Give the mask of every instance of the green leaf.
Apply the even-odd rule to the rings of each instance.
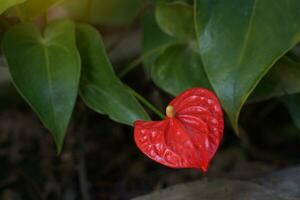
[[[27,0],[1,0],[0,5],[0,14],[1,14],[9,8],[15,5],[25,2]]]
[[[271,67],[283,54],[294,46],[299,40],[300,20],[300,1],[296,0],[280,0],[275,2],[271,0],[245,0],[242,4],[240,0],[229,0],[225,1],[217,0],[211,5],[211,1],[204,1],[211,6],[208,11],[208,16],[201,15],[199,10],[203,9],[203,3],[196,2],[197,28],[205,26],[203,31],[198,30],[200,51],[205,70],[212,86],[220,99],[224,108],[228,115],[233,125],[234,129],[238,132],[238,119],[241,108],[254,88]]]
[[[82,60],[82,75],[80,89],[80,95],[85,103],[92,109],[100,113],[109,115],[110,118],[118,122],[130,125],[132,125],[135,120],[139,119],[146,120],[150,119],[148,115],[137,101],[120,81],[116,76],[106,54],[101,37],[97,30],[88,25],[77,25],[77,42]]]
[[[144,58],[143,60],[144,64],[146,67],[149,71],[152,67],[154,63],[157,58],[165,49],[176,41],[176,39],[162,32],[155,20],[154,14],[151,12],[147,12],[149,13],[146,13],[143,19],[142,34],[143,32],[142,45],[142,53]]]
[[[196,38],[193,21],[194,19],[193,10],[193,6],[190,5],[186,3],[179,1],[174,2],[172,3],[168,3],[161,1],[159,1],[156,6],[156,10],[155,14],[156,16],[156,20],[158,24],[163,31],[171,36],[177,37],[177,38],[181,39],[185,39],[192,40]]]
[[[183,45],[174,45],[169,47],[160,55],[155,64],[152,71],[152,77],[154,82],[161,88],[167,92],[175,96],[187,89],[198,86],[201,87],[210,88],[210,86],[205,73],[203,69],[201,59],[199,53],[194,50],[191,46]]]
[[[296,94],[292,95],[287,95],[281,98],[281,100],[285,106],[288,110],[293,121],[297,128],[300,130],[300,94]]]
[[[5,35],[3,43],[3,47],[13,81],[19,92],[37,114],[43,123],[52,133],[56,143],[58,151],[60,152],[68,123],[69,123],[77,95],[80,73],[80,58],[76,48],[75,35],[75,29],[74,24],[70,21],[57,21],[51,23],[42,34],[35,26],[28,23],[20,24],[10,29]]]
[[[151,10],[145,14],[142,21],[142,59],[145,71],[149,78],[150,74],[151,76],[151,71],[154,64],[159,55],[169,46],[175,43],[176,39],[168,35],[161,30],[157,23],[155,19],[154,12]]]
[[[153,80],[160,88],[174,96],[189,88],[198,86],[203,87],[210,88],[210,85],[207,79],[198,50],[196,47],[195,41],[183,39],[185,37],[182,30],[177,31],[182,31],[181,36],[174,34],[175,37],[168,35],[161,30],[154,18],[151,14],[145,15],[143,32],[144,36],[143,41],[144,63],[148,69],[152,71],[151,75]],[[178,11],[177,8],[185,10],[187,6],[189,11],[193,15],[192,11],[192,7],[185,3],[176,1],[178,2],[166,3],[159,2],[156,12],[156,18],[159,22],[159,14],[163,20],[160,23],[161,28],[164,29],[163,22],[167,26],[168,23],[173,23],[181,20],[181,23],[175,28],[182,29],[184,24],[191,26],[188,32],[190,36],[189,39],[195,38],[195,31],[193,23],[193,16],[192,16],[188,19],[185,15],[179,14],[176,16],[178,20],[172,20],[172,14]],[[160,4],[162,4],[165,8],[160,8]],[[170,12],[164,15],[165,11]],[[172,30],[176,30],[171,27]]]
[[[250,102],[254,102],[258,101],[267,100],[271,98],[278,97],[289,94],[300,93],[300,63],[295,62],[289,59],[289,58],[285,56],[278,61],[260,82],[251,95],[249,99]]]
[[[125,25],[131,23],[132,21],[137,15],[144,1],[142,0],[126,0],[126,2],[123,0],[65,0],[62,6],[65,11],[67,12],[69,16],[76,19],[85,20],[92,23],[96,24],[111,25]]]
[[[23,3],[19,5],[18,4],[18,9],[16,9],[10,10],[9,15],[13,15],[18,16],[24,20],[32,20],[44,13],[51,7],[60,3],[64,1],[62,0],[25,0],[27,1]]]

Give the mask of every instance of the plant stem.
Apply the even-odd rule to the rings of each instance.
[[[163,119],[165,117],[163,113],[157,108],[153,105],[147,100],[133,89],[130,87],[126,85],[127,88],[133,96],[134,96],[143,104],[157,115],[161,118]]]
[[[86,164],[85,157],[86,152],[85,145],[85,134],[87,126],[88,120],[88,114],[86,111],[85,107],[84,107],[80,109],[80,110],[77,121],[78,121],[78,131],[76,135],[77,139],[76,141],[78,142],[77,145],[78,145],[76,153],[78,161],[77,164],[78,177],[79,181],[79,186],[81,197],[82,200],[90,200],[91,198],[89,192],[89,184],[87,174]]]
[[[144,59],[153,55],[164,48],[165,48],[171,44],[166,44],[168,45],[162,45],[150,51],[139,57],[134,60],[128,65],[118,74],[119,78],[123,78],[125,76],[132,70],[136,67],[140,65]]]
[[[141,64],[141,63],[143,60],[143,56],[141,56],[139,57],[134,60],[121,71],[118,76],[120,77],[118,78],[122,78],[128,74],[128,72],[129,72],[140,64]]]

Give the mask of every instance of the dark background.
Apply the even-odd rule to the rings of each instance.
[[[272,100],[260,103],[246,105],[243,109],[240,122],[241,134],[239,138],[234,134],[227,120],[223,141],[220,148],[212,162],[207,174],[191,169],[171,169],[158,164],[145,157],[135,146],[133,138],[133,128],[113,122],[105,116],[96,113],[86,108],[79,98],[74,112],[72,121],[67,134],[63,151],[61,155],[57,155],[51,136],[39,121],[35,114],[19,96],[10,83],[2,83],[0,89],[0,98],[1,102],[0,111],[0,198],[5,200],[32,199],[60,199],[64,200],[87,199],[128,199],[179,183],[202,179],[209,177],[224,177],[246,179],[259,177],[269,172],[297,164],[299,160],[300,150],[300,133],[293,125],[287,111],[278,100]],[[140,66],[134,70],[124,81],[133,87],[161,109],[167,104],[171,97],[160,90],[149,80],[142,78],[138,81],[135,77],[148,77]],[[118,68],[121,64],[115,64]]]

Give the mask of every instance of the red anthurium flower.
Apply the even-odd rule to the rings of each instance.
[[[171,101],[171,102],[166,109],[166,117],[161,121],[143,121],[139,120],[134,123],[134,135],[135,141],[139,149],[150,158],[166,166],[174,168],[196,168],[206,172],[209,163],[216,151],[222,138],[224,125],[222,110],[219,102],[216,96],[209,90],[201,88],[193,88],[184,92]]]

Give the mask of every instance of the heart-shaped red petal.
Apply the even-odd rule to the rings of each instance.
[[[193,88],[184,92],[171,101],[167,110],[167,116],[161,121],[143,121],[139,120],[134,123],[134,135],[135,141],[139,149],[150,158],[166,166],[174,168],[197,168],[205,172],[219,145],[223,135],[223,130],[224,126],[222,109],[216,96],[209,90],[202,88]]]

